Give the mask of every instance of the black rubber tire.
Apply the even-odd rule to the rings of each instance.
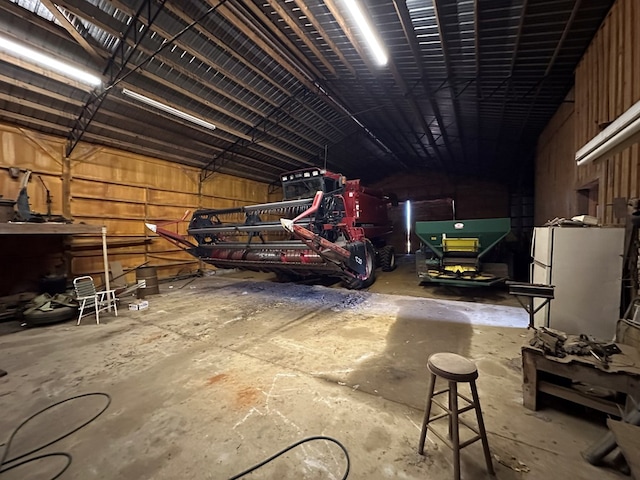
[[[383,272],[388,272],[393,271],[396,267],[395,251],[394,247],[390,245],[386,245],[379,250],[379,264]]]
[[[29,326],[33,326],[49,324],[68,320],[75,317],[78,311],[78,307],[56,306],[54,309],[49,311],[35,310],[23,316],[25,323]]]
[[[353,278],[344,282],[344,285],[349,289],[359,290],[371,286],[375,280],[375,264],[376,256],[375,249],[369,240],[364,239],[365,247],[365,259],[367,267],[367,273],[364,278]]]

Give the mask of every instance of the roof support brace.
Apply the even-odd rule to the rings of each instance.
[[[276,117],[289,105],[308,93],[308,91],[305,87],[301,87],[294,95],[289,97],[280,105],[272,109],[269,115],[262,117],[250,130],[247,135],[252,139],[250,140],[240,137],[231,145],[215,155],[211,161],[201,169],[200,180],[202,183],[212,176],[221,167],[224,162],[225,158],[228,160],[230,156],[236,155],[238,149],[254,144],[259,143],[258,137],[260,133],[267,133],[267,123],[276,124],[270,118]],[[313,166],[314,164],[310,162],[306,165]]]
[[[109,79],[107,86],[94,90],[84,106],[68,135],[65,154],[69,157],[79,142],[110,90],[125,70],[132,56],[136,51],[138,46],[150,30],[150,26],[162,9],[166,0],[161,0],[159,6],[152,0],[143,0],[111,56],[103,73]],[[131,36],[135,45],[129,49],[127,41]],[[146,13],[147,23],[140,19]]]

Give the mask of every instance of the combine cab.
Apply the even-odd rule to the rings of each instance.
[[[187,232],[196,242],[156,225],[147,224],[148,228],[205,262],[220,268],[234,268],[275,273],[283,280],[295,280],[305,277],[321,275],[341,278],[348,288],[359,289],[371,285],[375,278],[376,262],[385,270],[393,269],[395,262],[393,247],[385,245],[384,237],[391,232],[391,224],[387,215],[388,198],[378,191],[362,187],[359,180],[346,180],[343,176],[315,168],[282,174],[284,201],[225,209],[204,209],[194,212]]]

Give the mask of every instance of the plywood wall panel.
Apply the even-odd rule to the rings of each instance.
[[[65,139],[44,135],[13,126],[0,124],[0,195],[13,199],[17,198],[20,179],[13,179],[8,175],[10,166],[33,170],[34,174],[28,188],[33,210],[46,213],[46,191],[36,176],[41,176],[53,196],[52,214],[62,215],[64,211],[75,222],[107,226],[110,259],[120,261],[125,268],[132,268],[145,262],[158,267],[160,278],[197,270],[201,263],[145,228],[145,221],[156,222],[181,219],[187,210],[192,212],[202,206],[224,208],[266,202],[269,196],[269,185],[217,173],[201,183],[199,169],[117,150],[83,143],[79,144],[70,159],[63,158]],[[100,234],[71,238],[71,275],[88,273],[97,274],[103,270]],[[168,227],[185,235],[188,223],[184,221]]]
[[[573,121],[561,125],[559,119],[567,116],[566,105],[562,105],[539,138],[536,159],[536,181],[535,220],[537,224],[546,220],[552,210],[557,211],[559,216],[571,216],[582,213],[577,210],[577,191],[598,184],[599,219],[603,224],[612,225],[624,224],[625,219],[614,216],[613,209],[614,199],[640,197],[638,163],[640,159],[637,145],[611,157],[580,167],[575,165],[575,152],[640,99],[640,4],[634,0],[617,0],[576,68],[574,94],[576,100],[569,114]]]
[[[72,181],[73,198],[95,198],[110,201],[125,201],[142,203],[146,203],[147,199],[147,189],[143,187],[110,183],[96,180],[87,180],[75,177]]]
[[[183,208],[192,208],[198,204],[200,200],[198,193],[184,193],[172,191],[169,195],[167,191],[149,188],[146,192],[147,198],[147,203],[160,206],[173,206]]]
[[[146,208],[146,204],[92,199],[74,198],[71,204],[72,209],[71,211],[73,216],[79,218],[104,218],[130,220],[137,219],[141,221],[145,220],[145,212]]]

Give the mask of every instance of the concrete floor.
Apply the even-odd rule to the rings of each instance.
[[[328,435],[345,444],[351,459],[350,479],[452,479],[451,451],[429,436],[424,458],[416,453],[426,389],[426,357],[437,351],[453,351],[475,360],[480,370],[478,386],[492,453],[504,462],[494,461],[497,479],[616,479],[622,475],[586,464],[579,453],[604,434],[603,418],[593,419],[581,409],[546,408],[535,413],[522,407],[520,346],[527,338],[527,314],[519,307],[427,298],[434,295],[434,287],[401,287],[384,273],[369,292],[319,286],[274,283],[269,276],[247,273],[162,283],[160,295],[149,296],[150,309],[133,313],[122,304],[119,317],[104,315],[100,326],[87,317],[80,327],[67,323],[25,330],[9,323],[0,324],[0,367],[9,372],[0,382],[0,443],[6,442],[10,431],[24,418],[55,401],[85,392],[102,391],[111,395],[112,403],[99,419],[45,450],[70,452],[74,460],[62,479],[225,479],[298,440],[312,435]],[[339,448],[321,441],[301,446],[246,478],[277,479],[340,479],[346,463]],[[86,397],[58,407],[16,437],[9,456],[15,456],[72,429],[96,413],[105,401]],[[462,472],[465,479],[487,479],[479,442],[462,451]],[[56,466],[43,463],[4,473],[1,479],[36,478],[35,472],[55,472]],[[486,301],[513,303],[507,294],[486,293]],[[386,281],[395,295],[381,293]],[[409,296],[414,290],[423,297]]]

